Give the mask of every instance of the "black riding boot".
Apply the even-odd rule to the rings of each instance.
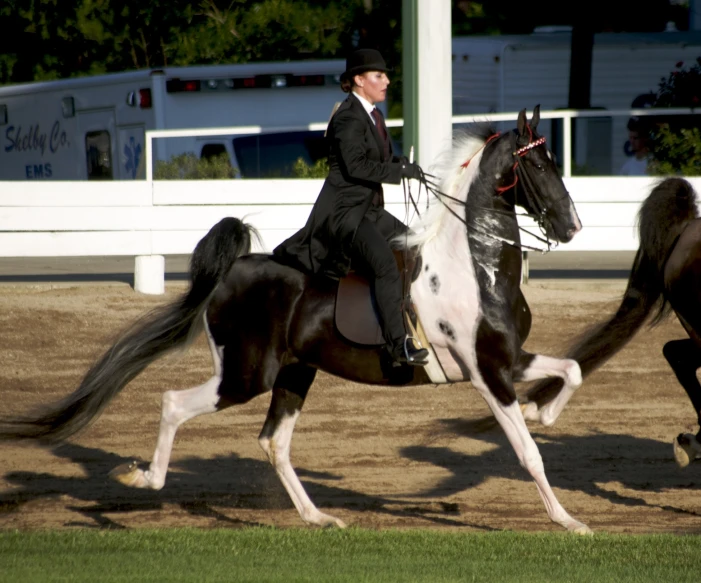
[[[413,339],[409,336],[405,336],[388,346],[395,366],[406,364],[414,366],[423,366],[427,364],[429,353],[427,349],[423,348],[418,348],[414,343]]]

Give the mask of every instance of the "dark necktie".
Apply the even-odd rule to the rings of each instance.
[[[387,131],[382,114],[380,112],[376,107],[371,112],[372,117],[375,121],[376,127],[381,138],[382,138],[384,146],[384,156],[386,160],[389,156],[389,143]]]

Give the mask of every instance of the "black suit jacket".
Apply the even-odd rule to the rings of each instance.
[[[391,143],[389,159],[384,159],[384,142],[372,120],[359,100],[351,93],[338,109],[330,122],[327,134],[329,145],[329,173],[305,226],[275,249],[273,254],[287,263],[295,264],[312,273],[323,273],[336,277],[347,275],[350,268],[350,252],[355,233],[361,221],[373,204],[383,206],[382,183],[399,183],[401,179],[401,164],[398,158],[392,156]]]

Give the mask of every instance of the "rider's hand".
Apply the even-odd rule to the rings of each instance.
[[[413,179],[421,179],[422,171],[418,164],[414,163],[410,163],[406,158],[402,158],[401,163],[402,165],[401,170],[401,174],[402,178]]]

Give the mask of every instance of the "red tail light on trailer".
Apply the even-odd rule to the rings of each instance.
[[[148,109],[152,108],[152,99],[151,90],[148,88],[144,88],[139,90],[139,104],[140,108],[144,109]]]
[[[177,78],[166,80],[166,90],[168,93],[187,92],[200,92],[201,84],[200,80],[184,80]]]

